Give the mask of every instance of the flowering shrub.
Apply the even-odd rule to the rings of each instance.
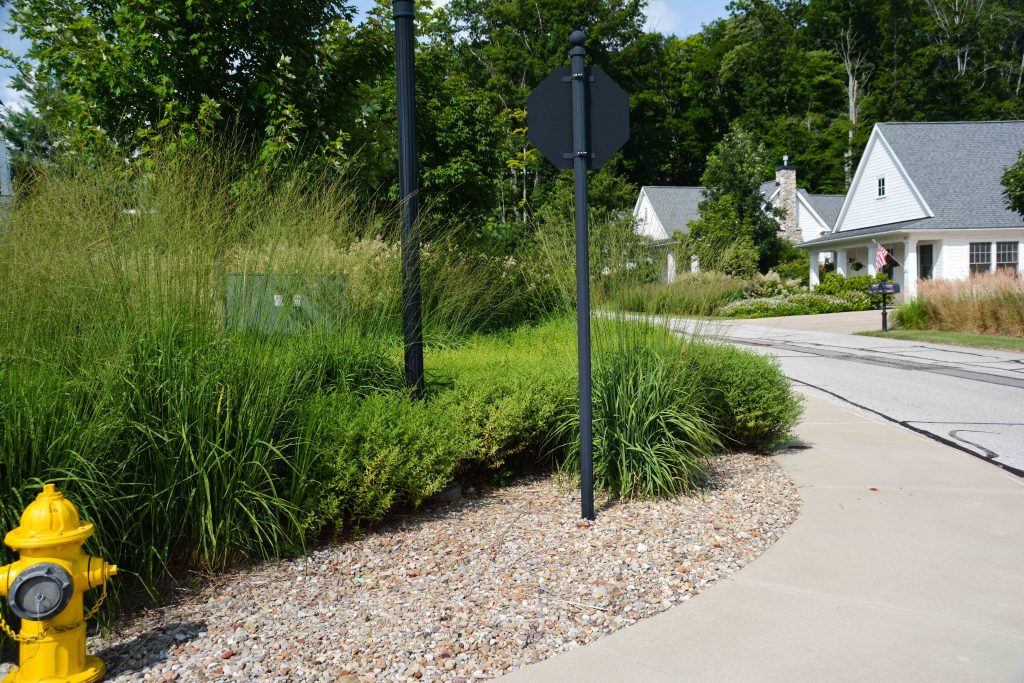
[[[719,309],[718,314],[723,317],[746,318],[755,318],[829,313],[866,310],[872,307],[869,297],[865,294],[857,292],[849,292],[839,295],[809,294],[805,293],[750,299],[730,303]]]

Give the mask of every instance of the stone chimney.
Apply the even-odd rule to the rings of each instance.
[[[797,224],[797,196],[796,167],[789,165],[789,155],[785,155],[781,166],[776,167],[776,184],[779,188],[778,199],[776,206],[783,211],[783,216],[779,219],[780,229],[780,236],[794,243],[802,242],[802,236]]]

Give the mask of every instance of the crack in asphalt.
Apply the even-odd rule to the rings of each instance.
[[[896,424],[937,442],[955,449],[992,464],[1016,476],[1024,478],[1024,469],[1009,465],[998,460],[998,455],[989,450],[975,444],[970,444],[989,453],[990,457],[964,445],[961,441],[969,443],[965,440],[957,441],[956,436],[952,439],[916,426],[912,422],[895,418],[887,414],[851,400],[840,394],[802,380],[786,375],[795,384],[805,386],[829,395],[857,408],[882,418],[887,421]]]
[[[960,433],[980,433],[978,434],[992,433],[983,431],[973,430],[958,429],[956,430],[952,430],[947,434],[951,437],[955,439],[978,449],[983,453],[985,458],[991,460],[998,460],[999,455],[993,451],[979,444],[959,436]]]

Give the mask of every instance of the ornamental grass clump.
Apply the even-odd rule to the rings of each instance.
[[[995,273],[976,274],[966,280],[928,280],[920,283],[915,306],[921,310],[913,315],[913,322],[929,329],[1024,337],[1024,280],[1012,271],[999,271]]]
[[[742,279],[715,272],[681,273],[670,283],[636,283],[624,282],[608,297],[610,306],[619,310],[658,315],[688,315],[711,316],[722,306],[742,298],[748,286]]]
[[[641,322],[605,320],[595,325],[593,383],[593,444],[595,485],[618,497],[672,497],[693,491],[706,483],[710,475],[710,458],[721,446],[719,435],[698,397],[700,388],[686,384],[681,361],[681,343],[668,330]],[[572,437],[571,456],[565,463],[569,469],[578,470],[579,413],[573,412],[561,427],[561,438]]]

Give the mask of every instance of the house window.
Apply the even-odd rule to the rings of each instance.
[[[1016,273],[1018,267],[1018,242],[996,242],[996,270],[1009,270]]]
[[[919,271],[919,278],[923,280],[932,278],[934,266],[934,250],[932,244],[926,244],[918,246]]]
[[[990,242],[978,242],[969,244],[969,255],[970,271],[972,274],[988,272],[991,270],[992,251]]]
[[[878,178],[878,197],[883,199],[886,195],[885,177],[883,176]]]

